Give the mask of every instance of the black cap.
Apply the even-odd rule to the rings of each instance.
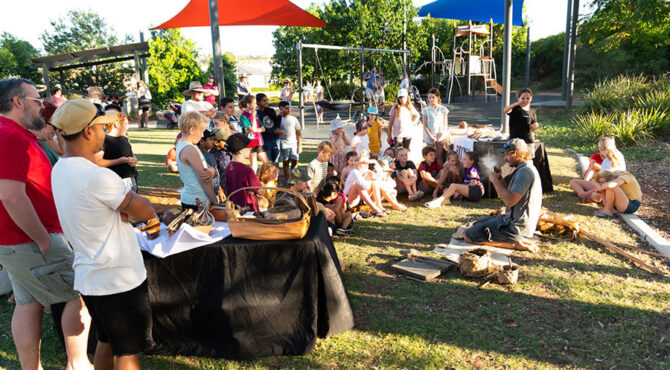
[[[236,153],[247,147],[251,140],[244,134],[240,133],[235,134],[230,136],[226,141],[226,147],[228,151],[232,153]]]
[[[206,140],[207,138],[215,136],[215,135],[219,130],[219,128],[206,128],[203,133],[202,140]]]

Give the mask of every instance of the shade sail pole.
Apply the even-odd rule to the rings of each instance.
[[[573,10],[571,32],[570,57],[570,60],[568,65],[566,93],[566,105],[568,108],[572,107],[573,100],[574,80],[574,71],[576,54],[577,44],[577,32],[579,12],[579,0],[573,0]]]
[[[571,39],[571,24],[573,8],[574,4],[573,0],[568,0],[566,23],[565,37],[564,44],[564,54],[562,70],[562,86],[561,95],[563,100],[567,99],[568,72],[568,68],[570,61]]]
[[[304,100],[302,87],[303,85],[302,62],[302,42],[299,40],[296,45],[298,65],[298,78],[299,106],[300,124],[303,129],[305,128],[304,121]],[[315,111],[317,118],[317,132],[319,129],[319,124],[318,113]]]
[[[220,45],[219,19],[218,4],[218,0],[209,0],[209,10],[211,34],[212,38],[213,56],[213,62],[215,79],[218,87],[219,87],[219,97],[217,101],[223,96],[225,96],[225,88],[223,74],[222,55]]]
[[[504,112],[504,108],[510,104],[510,89],[511,67],[511,57],[512,35],[512,15],[513,5],[512,0],[505,0],[504,34],[503,63],[502,95],[501,120],[501,128],[503,133],[509,133],[509,117]]]

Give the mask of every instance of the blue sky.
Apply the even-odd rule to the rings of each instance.
[[[183,8],[190,0],[124,0],[102,1],[78,0],[62,0],[58,2],[40,0],[36,1],[10,1],[2,5],[5,11],[0,27],[0,32],[9,32],[30,42],[41,50],[40,34],[49,26],[49,20],[64,16],[69,9],[90,9],[103,16],[118,34],[133,34],[138,41],[140,31],[147,33],[148,28],[166,21]],[[236,27],[221,27],[222,49],[226,52],[231,52],[236,55],[252,55],[271,56],[274,51],[272,44],[272,31],[277,27],[265,26],[238,26]],[[565,28],[567,0],[526,0],[525,4],[531,29],[531,39],[537,39],[561,32]],[[202,54],[211,54],[211,41],[208,27],[182,29],[183,33],[194,41],[201,49]],[[304,8],[315,0],[292,0],[297,5]],[[417,7],[430,2],[431,0],[413,0]],[[317,4],[326,2],[316,0]]]

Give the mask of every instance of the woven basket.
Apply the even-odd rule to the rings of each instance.
[[[494,263],[491,257],[491,254],[488,250],[477,248],[462,253],[459,258],[459,269],[464,276],[471,277],[483,277],[496,271],[497,267]]]
[[[299,239],[303,238],[306,234],[310,224],[312,210],[303,196],[299,193],[286,188],[264,187],[243,187],[232,192],[228,197],[229,201],[226,202],[226,208],[228,220],[228,225],[233,237],[254,240],[284,240]],[[268,189],[290,194],[294,196],[300,213],[297,218],[284,220],[276,220],[260,218],[253,216],[240,216],[235,208],[234,203],[230,200],[232,195],[240,191],[256,190],[259,189]]]
[[[503,267],[497,274],[497,279],[499,284],[513,284],[517,283],[519,270],[518,265],[508,265]]]

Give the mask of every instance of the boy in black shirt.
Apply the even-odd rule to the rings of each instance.
[[[280,129],[281,123],[281,117],[279,117],[274,109],[268,106],[268,97],[264,94],[260,93],[256,95],[258,120],[266,128],[262,135],[264,143],[264,148],[269,160],[278,166],[281,150],[281,137],[285,134],[283,130]]]
[[[100,166],[107,167],[118,175],[130,189],[137,193],[138,188],[137,181],[137,168],[136,170],[137,159],[133,153],[131,145],[126,135],[128,128],[128,121],[127,117],[119,112],[118,119],[111,128],[105,138],[102,152],[99,153],[99,159],[97,163]],[[106,110],[119,110],[113,106],[108,106]]]

